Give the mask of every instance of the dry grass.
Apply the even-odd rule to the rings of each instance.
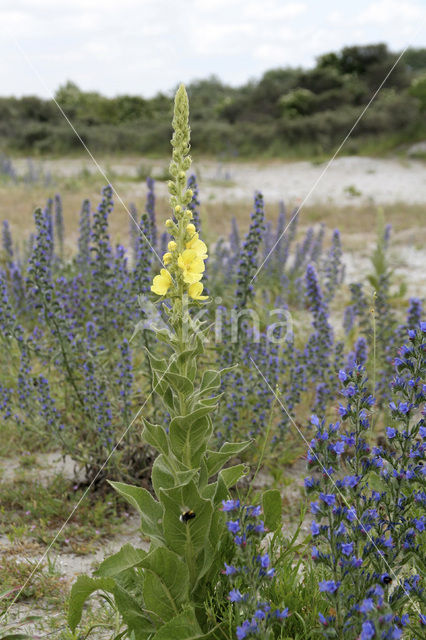
[[[95,176],[86,176],[81,178],[75,177],[58,179],[55,186],[35,186],[7,184],[0,185],[0,221],[7,219],[11,226],[14,238],[21,242],[33,228],[33,213],[35,208],[44,206],[48,197],[53,197],[56,192],[60,193],[63,201],[67,249],[68,254],[74,250],[78,229],[79,214],[83,200],[88,197],[94,209],[100,199],[100,192],[103,183],[101,179]],[[339,228],[343,236],[347,236],[350,243],[363,244],[367,235],[373,238],[375,233],[377,206],[373,205],[339,207],[335,205],[322,205],[306,205],[299,214],[299,226],[303,228],[313,224],[325,223],[329,233],[335,228]],[[229,233],[232,217],[236,218],[242,231],[245,232],[248,227],[252,205],[250,201],[227,202],[226,198],[202,201],[203,228],[206,234],[212,239]],[[394,233],[402,233],[404,243],[421,247],[426,239],[426,232],[423,227],[425,207],[421,205],[406,205],[401,202],[384,207],[386,222],[392,224]],[[112,236],[115,242],[127,243],[130,220],[127,212],[121,203],[115,197],[115,207],[110,219]],[[144,210],[146,188],[143,183],[132,181],[121,182],[117,181],[116,187],[125,204],[135,203],[140,214]],[[165,185],[158,184],[157,213],[159,224],[169,215]],[[278,203],[266,202],[266,213],[269,220],[275,222],[278,214]]]

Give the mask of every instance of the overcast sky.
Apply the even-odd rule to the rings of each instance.
[[[425,46],[426,0],[308,0],[297,2],[282,0],[68,0],[0,0],[0,95],[19,95],[30,94],[49,96],[69,78],[85,90],[97,90],[109,96],[126,93],[152,96],[158,91],[169,91],[179,83],[214,74],[235,87],[251,78],[257,78],[267,69],[283,66],[312,66],[317,55],[340,48],[345,45],[386,42],[392,50],[401,50],[407,46]]]

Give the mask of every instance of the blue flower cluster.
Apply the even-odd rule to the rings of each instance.
[[[331,616],[319,615],[327,636],[343,634],[349,638],[398,638],[403,635],[401,629],[416,612],[416,607],[424,600],[417,571],[422,565],[422,548],[416,538],[424,532],[426,519],[418,511],[425,506],[425,435],[424,419],[412,420],[423,405],[426,391],[424,354],[426,323],[422,323],[419,331],[409,330],[410,343],[401,348],[395,360],[396,375],[392,383],[394,399],[389,403],[392,423],[386,427],[386,444],[371,447],[369,443],[370,415],[374,402],[363,367],[359,364],[349,370],[340,370],[339,377],[345,402],[338,405],[342,423],[328,424],[313,414],[310,424],[317,429],[307,452],[308,467],[315,473],[305,479],[306,490],[318,498],[310,504],[314,518],[311,528],[313,542],[312,559],[325,567],[327,578],[320,583],[320,590],[326,594],[335,613]],[[381,615],[373,619],[370,614],[373,609]]]
[[[264,595],[275,575],[275,568],[271,566],[271,558],[264,545],[263,540],[267,531],[261,518],[261,506],[241,505],[239,500],[230,499],[223,502],[222,508],[229,518],[226,524],[229,532],[233,535],[233,556],[231,565],[226,563],[222,573],[228,577],[233,586],[228,595],[230,601],[238,605],[236,612],[237,620],[242,620],[241,624],[237,624],[236,635],[237,639],[241,640],[250,636],[260,638],[270,637],[268,633],[276,623],[288,617],[289,611],[287,607],[281,608],[274,608],[269,602],[265,601]]]

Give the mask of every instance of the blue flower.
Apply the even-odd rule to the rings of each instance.
[[[389,439],[391,439],[395,437],[397,432],[393,427],[387,427],[386,430],[387,435]]]
[[[237,626],[236,634],[237,636],[237,640],[244,640],[251,631],[251,625],[249,621],[245,620],[241,626]]]
[[[325,616],[320,612],[319,613],[319,619],[320,623],[327,627],[328,623],[328,622]]]
[[[343,383],[347,380],[348,376],[346,372],[344,370],[340,370],[338,376],[339,380]]]
[[[260,523],[254,527],[254,531],[257,533],[264,533],[266,530],[264,526],[264,521],[260,521]]]
[[[277,619],[282,620],[288,617],[289,615],[289,608],[287,607],[281,611],[277,609],[275,612],[275,617],[276,615]]]
[[[229,565],[225,562],[224,565],[225,565],[225,569],[223,572],[224,574],[229,576],[237,573],[237,570],[235,566]]]
[[[360,640],[370,640],[374,637],[376,633],[375,631],[375,627],[373,622],[366,620],[362,625],[362,631],[360,636]]]
[[[266,554],[260,557],[260,561],[261,567],[265,569],[269,566],[270,560],[269,556],[266,552]]]
[[[349,543],[342,543],[341,546],[342,553],[347,556],[351,555],[353,552],[353,543],[351,542]]]
[[[426,525],[426,516],[421,516],[419,519],[415,518],[413,519],[413,523],[418,531],[421,532],[425,531]]]
[[[333,494],[328,494],[320,493],[320,499],[324,501],[328,506],[332,506],[335,504],[336,500],[336,496]]]
[[[314,520],[311,524],[311,531],[313,536],[319,535],[320,531],[320,527],[318,525]]]
[[[372,598],[366,598],[361,604],[358,609],[363,613],[367,613],[375,608],[375,606],[374,602]]]
[[[238,533],[240,530],[240,526],[239,519],[235,520],[237,521],[229,521],[225,524],[227,525],[229,531],[234,534]]]
[[[322,592],[335,593],[339,587],[340,586],[340,582],[336,582],[332,580],[328,580],[330,581],[320,581],[319,584],[319,588],[320,592]]]
[[[225,501],[224,499],[222,502],[222,510],[225,511],[230,511],[237,510],[240,506],[240,501],[238,500],[233,500],[232,499]]]
[[[359,477],[357,476],[347,476],[343,478],[343,484],[345,487],[352,488],[356,487],[359,481]]]
[[[317,515],[320,511],[320,507],[318,501],[316,501],[310,503],[310,510],[313,515]]]
[[[346,531],[345,525],[341,522],[335,532],[337,536],[338,535],[345,535]],[[351,510],[352,509],[349,509],[347,514],[347,518],[350,519],[348,515]]]
[[[229,593],[229,600],[232,602],[240,602],[243,600],[243,596],[239,590],[234,588]]]
[[[342,441],[338,441],[338,442],[331,446],[332,450],[337,454],[335,455],[341,455],[345,450],[345,443]]]

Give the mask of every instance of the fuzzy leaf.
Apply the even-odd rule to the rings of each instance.
[[[193,413],[183,417],[176,417],[171,420],[169,435],[171,448],[176,457],[189,467],[197,467],[201,456],[204,451],[212,431],[212,427],[210,419],[205,415],[210,412],[210,408],[199,408]]]
[[[196,619],[194,610],[191,608],[177,615],[166,624],[160,628],[153,638],[153,640],[200,640],[208,637],[202,631]]]
[[[227,488],[229,488],[237,483],[238,480],[247,473],[247,466],[243,464],[239,464],[225,469],[222,469],[219,474],[221,478],[224,482]]]
[[[143,533],[153,539],[163,542],[164,540],[161,524],[161,520],[163,516],[163,509],[160,503],[156,501],[148,491],[144,488],[130,485],[120,482],[114,482],[110,481],[111,486],[131,504],[137,509],[141,516],[141,529]]]
[[[147,555],[146,551],[140,549],[136,549],[130,544],[125,544],[118,552],[104,560],[93,574],[99,577],[112,577],[139,564],[143,558]]]
[[[112,578],[91,578],[85,575],[78,577],[71,590],[68,613],[68,624],[73,632],[74,632],[81,619],[83,607],[90,595],[96,591],[101,590],[113,593],[115,583]]]
[[[173,471],[167,461],[165,454],[160,454],[155,460],[152,468],[151,479],[156,495],[159,496],[160,488],[171,488],[175,486],[175,483]]]
[[[219,388],[221,383],[221,376],[219,372],[215,370],[207,370],[204,371],[201,383],[200,388],[204,393],[208,390],[214,391]]]
[[[206,453],[206,461],[209,478],[210,477],[218,472],[229,459],[243,452],[251,445],[253,441],[246,441],[239,443],[231,443],[225,442],[217,452],[208,450]]]
[[[191,585],[195,582],[199,562],[197,557],[203,549],[209,536],[211,520],[213,511],[213,506],[210,500],[202,499],[194,482],[193,482],[170,489],[161,489],[159,498],[164,506],[164,516],[163,521],[164,535],[168,546],[186,561],[190,574]],[[180,520],[181,514],[190,508],[195,514],[194,518],[185,523]]]
[[[133,632],[134,636],[134,640],[148,640],[155,631],[155,627],[149,617],[145,615],[143,610],[136,599],[126,590],[116,583],[114,590],[114,597],[117,608],[129,630]]]
[[[164,380],[168,382],[173,389],[178,393],[182,393],[188,396],[193,393],[194,388],[193,384],[189,378],[173,372],[167,371],[164,375]]]
[[[144,600],[146,608],[156,614],[165,622],[177,615],[188,600],[189,575],[187,566],[177,554],[164,547],[159,547],[143,559],[142,565],[145,569]]]
[[[282,526],[282,501],[280,491],[271,489],[264,492],[262,496],[262,504],[264,515],[265,526],[272,531],[275,531]]]
[[[144,422],[144,428],[142,432],[142,439],[152,446],[156,448],[158,451],[167,455],[169,451],[168,443],[166,433],[164,427],[160,425],[156,425],[152,424],[145,419]]]

